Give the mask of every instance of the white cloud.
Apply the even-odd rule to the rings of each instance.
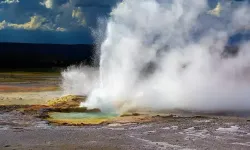
[[[76,19],[79,24],[79,25],[84,26],[86,25],[86,22],[84,18],[84,15],[80,7],[78,7],[72,11],[72,18]]]
[[[40,5],[42,5],[49,9],[52,9],[54,6],[54,0],[44,0],[44,2],[40,2]]]
[[[33,30],[37,30],[54,31],[58,31],[63,32],[61,31],[66,31],[66,29],[59,27],[54,27],[56,26],[50,23],[47,23],[47,19],[41,16],[35,15],[30,18],[30,21],[22,24],[18,24],[7,22],[5,20],[1,22],[0,23],[0,30],[8,28],[15,29]]]
[[[40,5],[42,5],[48,9],[51,9],[54,14],[56,23],[68,27],[66,28],[70,28],[86,26],[86,19],[84,15],[83,11],[81,7],[75,6],[81,1],[79,0],[70,0],[62,4],[63,3],[58,3],[58,1],[54,0],[43,0],[43,2],[40,2]]]
[[[222,10],[221,3],[220,5],[219,1],[215,8],[209,11],[208,10],[208,14],[209,14],[219,17]]]
[[[109,6],[114,5],[116,0],[101,1],[99,0],[36,0],[38,1],[32,0],[23,0],[19,2],[21,0],[0,0],[0,4],[3,3],[9,4],[14,3],[19,3],[9,6],[11,7],[6,7],[0,8],[0,23],[4,20],[8,23],[24,22],[27,22],[27,18],[37,14],[44,17],[50,22],[55,25],[51,25],[56,31],[57,27],[59,31],[63,31],[59,27],[69,30],[80,30],[88,26],[95,27],[96,23],[97,17],[101,17],[105,14],[109,12]],[[12,19],[14,21],[8,21]],[[29,5],[29,7],[25,6]]]
[[[66,29],[61,27],[57,27],[56,30],[57,31],[63,32],[68,30],[66,30]]]
[[[0,22],[0,30],[4,29],[7,25],[7,23],[4,19],[4,21]]]
[[[4,0],[6,1],[1,1],[0,4],[6,4],[19,3],[19,0]]]

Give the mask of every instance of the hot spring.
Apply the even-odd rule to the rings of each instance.
[[[237,4],[226,1],[222,1],[214,8],[210,8],[207,0],[124,0],[115,6],[110,14],[108,19],[100,19],[100,27],[92,32],[96,39],[96,57],[95,62],[99,62],[99,68],[83,67],[70,67],[62,73],[63,79],[62,85],[65,94],[88,95],[88,100],[80,105],[90,108],[99,108],[104,112],[116,112],[121,113],[133,110],[147,109],[153,111],[178,109],[200,111],[241,111],[250,109],[250,40],[244,40],[237,45],[237,52],[233,53],[225,47],[229,46],[230,37],[241,32],[249,32],[250,26],[250,17],[245,14],[250,14],[250,8],[248,4]]]
[[[100,124],[108,121],[116,117],[118,117],[118,114],[112,113],[103,113],[99,112],[91,113],[78,113],[74,112],[68,113],[57,112],[53,112],[49,114],[50,118],[49,121],[61,124],[65,123],[70,124],[87,124],[91,125]]]

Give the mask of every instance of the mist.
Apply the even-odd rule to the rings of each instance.
[[[100,34],[95,34],[101,36],[96,40],[99,68],[80,67],[76,68],[71,68],[63,72],[62,86],[66,94],[88,95],[88,100],[80,105],[90,108],[99,108],[103,111],[115,111],[121,113],[134,110],[148,109],[152,111],[177,109],[199,111],[234,111],[249,110],[250,106],[250,41],[246,40],[239,43],[237,53],[232,54],[224,48],[228,45],[229,38],[240,31],[243,31],[250,28],[250,9],[249,5],[245,4],[234,6],[225,1],[220,4],[223,7],[214,16],[211,12],[206,0],[165,0],[125,0],[115,6],[106,22],[101,28],[96,30]]]

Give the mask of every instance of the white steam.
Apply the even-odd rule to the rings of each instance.
[[[241,43],[238,55],[234,57],[224,57],[223,52],[229,37],[240,30],[244,29],[250,25],[250,18],[245,14],[250,14],[250,9],[248,5],[237,6],[237,9],[227,5],[223,8],[219,18],[208,14],[209,9],[206,0],[168,0],[164,1],[156,0],[125,0],[114,8],[108,21],[104,39],[101,44],[100,51],[100,66],[99,71],[95,72],[87,68],[79,69],[71,69],[63,73],[64,83],[65,90],[77,94],[86,94],[89,96],[87,102],[82,104],[82,106],[101,108],[102,111],[118,111],[122,112],[134,109],[149,108],[153,110],[166,109],[179,109],[205,111],[227,111],[250,110],[250,41]]]
[[[64,90],[64,95],[72,94],[75,95],[88,95],[93,89],[95,87],[99,84],[97,83],[98,79],[98,70],[95,69],[95,68],[84,66],[77,67],[75,66],[71,66],[66,70],[61,73],[63,81],[61,85],[63,92]]]

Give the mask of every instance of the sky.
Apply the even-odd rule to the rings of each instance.
[[[107,17],[111,10],[111,8],[120,0],[0,0],[0,42],[14,42],[37,43],[48,43],[75,44],[84,43],[88,44],[93,42],[91,34],[91,28],[95,28],[98,17]]]
[[[0,0],[0,42],[11,42],[34,43],[44,43],[67,44],[89,44],[93,43],[93,39],[91,33],[91,29],[96,28],[98,18],[104,18],[108,16],[112,9],[120,0]],[[211,8],[216,7],[218,0],[209,0],[209,4],[211,5]],[[218,9],[215,9],[215,11],[211,13],[216,16],[218,12]],[[229,0],[221,0],[224,1],[231,1]],[[233,0],[236,1],[243,1],[241,0]]]

